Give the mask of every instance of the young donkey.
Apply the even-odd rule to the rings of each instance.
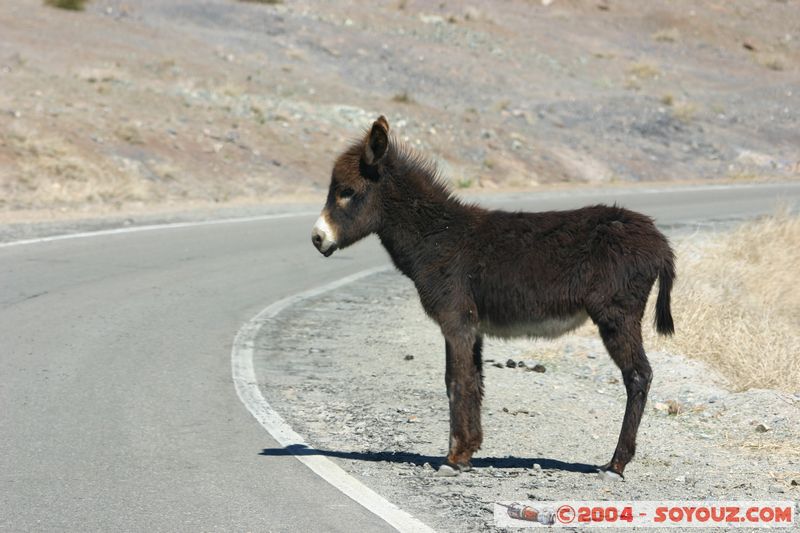
[[[390,137],[388,121],[381,115],[364,138],[344,151],[335,162],[326,204],[312,231],[312,242],[325,257],[375,232],[398,269],[415,283],[424,311],[439,324],[445,340],[446,366],[445,379],[450,408],[449,454],[439,473],[449,476],[470,468],[471,457],[482,445],[480,407],[483,394],[482,341],[484,335],[505,338],[521,336],[554,338],[578,327],[589,317],[596,324],[608,352],[621,371],[628,397],[620,435],[612,460],[598,469],[602,477],[619,480],[634,454],[636,437],[653,374],[642,346],[641,324],[648,296],[656,278],[660,279],[655,321],[658,333],[669,336],[674,330],[670,307],[670,293],[675,274],[673,253],[664,235],[657,230],[649,217],[622,208],[599,205],[568,211],[532,213],[489,210],[463,203],[438,179],[435,167]]]

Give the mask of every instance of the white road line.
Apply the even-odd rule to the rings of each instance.
[[[279,300],[262,310],[239,330],[234,340],[231,354],[232,376],[239,398],[253,416],[281,446],[300,446],[312,448],[284,420],[270,405],[262,395],[256,379],[253,360],[255,339],[261,327],[289,307],[310,298],[318,296],[373,274],[389,270],[391,266],[383,266],[362,271],[316,288]],[[434,530],[384,498],[347,473],[335,463],[326,457],[318,455],[295,455],[297,459],[333,486],[401,532],[430,532]]]
[[[232,376],[239,398],[254,417],[282,446],[300,445],[310,447],[270,406],[259,390],[253,366],[253,343],[258,332],[264,322],[274,317],[287,307],[307,299],[335,289],[375,273],[390,270],[391,266],[383,266],[362,271],[314,289],[285,298],[265,308],[242,327],[235,337],[231,354]],[[336,488],[401,532],[430,533],[434,530],[376,493],[346,472],[334,462],[323,456],[294,456],[301,462]],[[318,212],[297,212],[201,221],[157,224],[66,234],[0,243],[1,248],[66,240],[167,229],[172,229],[223,224],[242,223],[305,216],[317,216]]]
[[[293,295],[276,302],[264,309],[249,321],[238,331],[233,344],[231,355],[232,375],[237,394],[242,402],[259,423],[284,447],[295,445],[310,447],[272,408],[260,392],[256,378],[253,363],[255,337],[264,323],[288,307],[309,298],[317,296],[376,273],[389,270],[389,265],[362,271],[314,289]],[[346,495],[402,532],[434,532],[431,528],[376,493],[347,473],[334,462],[323,456],[301,455],[295,457],[317,474]],[[187,222],[155,224],[58,235],[0,243],[1,248],[75,239],[167,229],[173,229],[211,225],[242,223],[305,216],[316,216],[318,212],[298,212]],[[681,190],[696,190],[746,188],[748,185],[682,187],[644,190],[645,194]],[[634,189],[612,192],[638,192]],[[786,184],[773,184],[779,187]]]
[[[584,196],[592,197],[597,196],[627,196],[639,194],[650,195],[677,192],[704,192],[754,189],[769,190],[796,189],[800,187],[800,183],[793,181],[786,182],[752,183],[730,184],[717,184],[661,186],[649,186],[622,188],[606,188],[591,186],[585,188],[567,189],[548,191],[532,191],[517,193],[506,193],[500,192],[483,196],[464,194],[464,198],[471,201],[489,200],[504,203],[533,199],[542,200],[567,197]]]
[[[508,195],[502,193],[493,198],[492,195],[475,197],[466,194],[465,199],[472,201],[483,201],[503,203],[514,202],[531,198],[544,199],[584,194],[589,195],[597,194],[608,195],[654,194],[673,192],[685,192],[690,191],[701,192],[751,188],[770,189],[791,188],[799,186],[797,182],[777,182],[758,184],[736,184],[684,185],[642,188],[604,189],[595,188],[572,190],[531,192]],[[65,234],[6,242],[0,242],[0,248],[65,240],[166,229],[173,229],[200,226],[251,222],[286,218],[318,215],[318,212],[297,212],[217,219],[201,221],[156,224]]]
[[[118,228],[85,232],[64,234],[38,238],[27,239],[0,243],[0,248],[49,242],[63,240],[132,233],[147,231],[214,225],[252,222],[306,216],[318,216],[319,212],[305,212],[270,214],[242,217],[228,218],[199,221],[156,224]]]

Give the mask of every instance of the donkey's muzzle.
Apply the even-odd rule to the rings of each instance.
[[[319,252],[320,251],[325,257],[329,257],[336,249],[336,245],[332,243],[326,243],[323,236],[316,232],[312,232],[312,242]]]
[[[326,257],[330,256],[337,248],[336,242],[331,229],[324,216],[321,216],[316,223],[312,230],[311,238],[312,242],[317,249],[321,253]]]

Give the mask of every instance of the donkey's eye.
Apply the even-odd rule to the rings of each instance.
[[[339,196],[341,199],[345,199],[349,198],[353,196],[355,191],[351,188],[345,188],[339,192]]]

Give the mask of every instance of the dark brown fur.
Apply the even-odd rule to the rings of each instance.
[[[450,405],[450,446],[447,462],[464,469],[482,442],[480,407],[483,390],[481,354],[483,331],[490,327],[499,328],[587,314],[597,326],[609,354],[621,370],[628,398],[619,440],[611,461],[603,467],[621,475],[635,452],[636,434],[646,401],[652,373],[642,345],[641,324],[648,295],[657,277],[660,281],[656,310],[656,327],[660,334],[671,335],[674,329],[670,309],[670,290],[675,276],[673,254],[666,238],[657,230],[649,217],[623,208],[598,205],[575,210],[531,213],[488,210],[461,202],[440,182],[432,165],[389,138],[386,118],[380,117],[363,140],[352,145],[335,162],[328,198],[323,213],[336,234],[336,243],[326,254],[351,244],[372,233],[376,233],[398,269],[413,280],[426,313],[439,324],[446,341],[446,384]],[[320,249],[322,238],[315,233],[313,240]]]

